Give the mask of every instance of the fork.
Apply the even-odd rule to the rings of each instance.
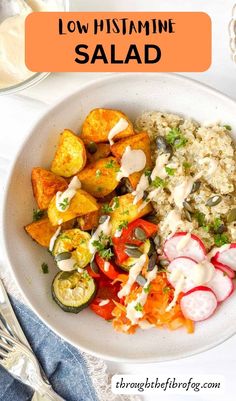
[[[35,356],[29,348],[23,344],[17,339],[8,334],[5,330],[0,329],[0,365],[6,369],[11,375],[25,384],[31,387],[41,395],[45,401],[66,401],[55,393],[50,384],[46,383],[42,376],[41,372],[41,368]]]

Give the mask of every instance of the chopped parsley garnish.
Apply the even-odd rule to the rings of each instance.
[[[92,244],[96,249],[96,250],[100,256],[104,259],[109,260],[113,255],[113,253],[110,247],[111,244],[112,246],[112,241],[110,237],[105,235],[104,235],[103,231],[99,236],[98,240],[94,240],[92,243]]]
[[[108,203],[104,203],[106,204],[103,204],[102,208],[102,212],[106,214],[107,213],[111,213],[113,210],[112,205],[111,207]]]
[[[232,129],[232,127],[231,126],[226,124],[227,125],[223,125],[223,126],[226,130],[231,131]]]
[[[223,233],[224,234],[216,234],[214,235],[214,239],[215,245],[219,247],[224,245],[230,242],[230,241],[227,235]]]
[[[97,169],[95,174],[98,179],[100,177],[102,173],[101,174],[101,170],[98,169],[98,171]]]
[[[172,128],[166,136],[166,139],[168,143],[172,145],[177,149],[182,147],[185,146],[188,141],[184,136],[180,129],[178,128]]]
[[[115,162],[112,158],[105,166],[107,168],[114,168],[115,166]]]
[[[106,213],[110,213],[119,207],[119,199],[118,197],[114,197],[113,200],[112,206],[107,203],[103,204],[102,208],[102,212]]]
[[[160,177],[156,177],[152,182],[151,185],[156,188],[160,187],[164,188],[166,185],[166,184],[165,180],[161,179]]]
[[[143,307],[140,302],[139,303],[138,302],[134,308],[136,311],[141,312],[143,311]]]
[[[39,209],[33,209],[33,221],[37,221],[41,219],[44,215],[44,211]]]
[[[41,265],[42,272],[45,274],[48,274],[49,272],[49,268],[47,263],[43,262]]]
[[[129,215],[129,210],[123,210],[125,211],[121,212],[121,215]]]
[[[64,198],[62,202],[59,203],[60,208],[64,211],[69,205],[69,199],[68,198]]]
[[[118,231],[121,231],[122,229],[127,227],[128,223],[128,221],[127,220],[123,220],[119,225],[118,227]]]
[[[119,206],[119,198],[118,197],[114,197],[112,205],[113,210],[117,209]]]
[[[176,170],[173,168],[167,167],[166,165],[165,170],[169,176],[173,176],[174,175]]]
[[[147,295],[150,291],[151,284],[147,285],[149,286],[143,288],[143,290]]]
[[[97,187],[97,191],[100,192],[104,191],[103,190],[103,187]]]
[[[163,293],[165,294],[169,293],[170,289],[171,288],[167,286],[163,288]]]
[[[220,218],[215,218],[212,225],[212,228],[216,233],[218,229],[224,224]]]
[[[145,170],[144,174],[146,175],[144,176],[150,177],[151,175],[151,170]]]
[[[187,162],[183,162],[183,166],[185,170],[192,168],[191,167],[191,163],[190,163],[186,161]]]
[[[204,213],[200,212],[196,212],[195,211],[194,216],[198,222],[200,228],[201,227],[202,227],[206,225],[205,218],[205,217]]]

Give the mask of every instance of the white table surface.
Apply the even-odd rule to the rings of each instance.
[[[230,19],[232,7],[236,0],[112,0],[70,0],[71,8],[75,11],[169,11],[205,11],[211,16],[213,32],[213,54],[212,65],[208,72],[185,74],[218,89],[236,99],[236,67],[231,60],[228,44],[228,24]],[[99,78],[102,74],[59,73],[61,74],[52,74],[44,81],[37,86],[15,95],[0,97],[1,132],[0,137],[0,173],[1,185],[3,189],[8,165],[13,159],[16,153],[27,134],[31,125],[35,122],[42,112],[63,97],[80,88],[81,84]],[[144,365],[137,365],[110,363],[108,365],[111,372],[122,373],[135,373],[155,375],[162,374],[173,376],[177,373],[192,376],[196,374],[219,374],[224,375],[226,382],[224,398],[227,401],[232,401],[236,399],[234,387],[236,368],[236,335],[223,344],[205,353],[179,361]],[[214,394],[205,396],[198,393],[192,396],[188,395],[171,396],[166,394],[162,396],[143,396],[143,400],[150,401],[156,399],[169,401],[186,400],[197,400],[206,401],[219,398]],[[5,264],[4,256],[0,257],[1,264]]]

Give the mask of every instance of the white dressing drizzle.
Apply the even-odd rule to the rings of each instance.
[[[110,264],[108,261],[105,261],[104,266],[104,271],[107,272],[108,272]]]
[[[75,270],[77,262],[76,261],[72,256],[71,258],[59,261],[57,263],[58,268],[63,271],[70,271]]]
[[[180,227],[182,225],[183,221],[182,221],[180,212],[176,210],[171,210],[166,217],[163,224],[163,229],[165,228],[169,228],[171,232],[171,234],[175,233]]]
[[[51,237],[49,245],[49,251],[52,252],[55,242],[57,238],[60,233],[61,229],[61,227],[58,227],[58,228],[52,237]]]
[[[156,163],[154,168],[151,174],[151,180],[155,180],[156,177],[160,177],[162,179],[166,177],[168,175],[165,169],[165,167],[168,162],[169,158],[169,154],[164,154],[166,153],[162,154],[156,158]]]
[[[138,209],[139,213],[143,208],[145,208],[146,205],[152,201],[155,201],[155,199],[160,191],[161,191],[161,188],[157,188],[148,193],[148,198],[144,201],[142,203],[139,207]]]
[[[109,299],[103,299],[105,300],[101,300],[98,305],[100,306],[104,306],[108,304],[110,302]]]
[[[77,176],[74,176],[71,181],[68,187],[64,192],[58,191],[56,194],[56,206],[57,210],[61,212],[65,212],[69,207],[72,199],[75,195],[77,191],[77,190],[81,188],[81,183]]]
[[[145,172],[141,177],[138,184],[137,185],[136,190],[132,192],[132,194],[134,197],[133,204],[135,205],[143,198],[144,192],[147,188],[148,188],[149,184],[148,176],[145,175]]]
[[[183,203],[187,197],[188,197],[191,192],[194,181],[195,180],[191,177],[186,177],[181,183],[175,186],[172,192],[172,196],[176,206],[180,209],[183,209]]]
[[[177,251],[180,251],[181,250],[187,245],[191,238],[191,233],[187,233],[186,235],[182,236],[182,237],[178,243],[176,247]]]
[[[113,145],[114,143],[113,138],[117,135],[122,132],[126,129],[127,129],[129,125],[126,119],[122,118],[120,118],[120,119],[113,128],[109,131],[108,138],[110,145]]]
[[[137,277],[141,271],[146,262],[147,258],[148,257],[144,254],[137,259],[137,260],[135,264],[130,268],[128,280],[121,290],[119,291],[118,296],[120,298],[124,297],[122,296],[127,296],[130,292],[132,286],[136,280]]]
[[[96,230],[93,234],[89,242],[89,250],[92,255],[93,255],[96,253],[96,249],[93,244],[93,242],[98,240],[100,235],[103,234],[106,236],[110,236],[112,228],[110,221],[110,216],[107,216],[106,220],[98,226]]]
[[[137,298],[129,303],[128,304],[126,310],[126,317],[130,320],[132,324],[137,324],[139,319],[143,317],[144,312],[143,311],[143,307],[145,304],[147,300],[148,295],[148,291],[147,290],[151,282],[152,281],[156,278],[157,272],[157,267],[155,266],[153,270],[151,272],[147,272],[146,275],[147,282],[145,284],[140,294],[138,294]],[[138,309],[137,306],[141,306],[141,310]]]
[[[121,161],[121,166],[120,170],[117,174],[117,181],[119,181],[124,177],[129,177],[132,173],[141,171],[145,168],[146,162],[146,157],[145,153],[141,150],[132,150],[130,146],[127,146],[124,153],[123,153]]]
[[[186,284],[186,280],[193,282],[195,287],[205,284],[210,281],[213,276],[215,269],[212,263],[208,262],[210,261],[206,259],[201,262],[197,264],[193,267],[189,269],[186,276],[186,270],[184,274],[182,269],[176,267],[173,271],[168,274],[169,280],[173,283],[175,283],[175,288],[174,295],[173,299],[166,309],[167,312],[171,310],[175,305],[177,300],[180,293],[184,289]]]

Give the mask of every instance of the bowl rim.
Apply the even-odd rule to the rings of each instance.
[[[6,218],[7,200],[12,177],[18,158],[29,139],[33,136],[37,127],[48,114],[54,112],[57,108],[60,105],[82,92],[91,89],[95,86],[112,81],[116,81],[129,76],[140,76],[144,73],[118,73],[93,80],[81,85],[79,89],[66,96],[61,98],[54,104],[45,111],[45,110],[37,116],[37,121],[31,124],[28,132],[25,138],[21,144],[13,160],[10,165],[5,183],[5,187],[3,199],[3,205],[1,213],[2,221],[3,244],[5,253],[11,273],[20,291],[28,303],[27,305],[37,316],[41,321],[61,338],[84,352],[85,352],[96,357],[115,362],[129,363],[134,364],[140,363],[144,364],[149,363],[158,363],[179,360],[194,356],[210,350],[223,343],[232,337],[236,334],[236,329],[221,340],[217,340],[210,345],[206,345],[195,351],[186,352],[181,356],[168,356],[158,359],[158,357],[152,356],[134,359],[134,358],[127,358],[116,356],[112,356],[99,351],[91,351],[88,347],[82,346],[69,338],[61,331],[53,326],[47,317],[42,317],[37,308],[37,305],[32,304],[26,293],[25,294],[21,288],[20,281],[15,273],[15,269],[11,254],[10,247],[7,240],[7,223]],[[164,79],[173,78],[184,83],[188,83],[197,89],[201,89],[221,99],[232,103],[236,108],[236,100],[209,86],[194,79],[175,73],[165,73],[159,72],[159,76]],[[145,78],[152,78],[155,73],[145,73]]]

